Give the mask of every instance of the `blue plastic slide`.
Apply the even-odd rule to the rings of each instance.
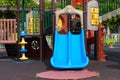
[[[50,60],[51,65],[55,68],[60,69],[82,69],[88,65],[89,61],[88,57],[86,55],[85,43],[84,34],[84,29],[82,29],[80,34],[72,34],[69,30],[68,34],[59,34],[57,28],[55,31],[55,37],[54,50],[53,55]]]

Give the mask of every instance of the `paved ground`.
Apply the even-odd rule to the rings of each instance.
[[[36,60],[30,60],[26,62],[19,62],[15,60],[17,59],[13,58],[3,58],[5,59],[0,59],[0,80],[50,80],[48,79],[44,79],[35,77],[36,75],[36,73],[38,73],[46,71],[53,69],[50,65],[49,62],[49,60],[40,61]],[[86,68],[87,69],[91,71],[95,71],[99,73],[101,75],[98,77],[96,77],[88,79],[83,79],[86,80],[120,80],[120,46],[115,46],[115,48],[111,48],[111,49],[106,47],[104,48],[106,53],[108,56],[108,60],[103,62],[99,61],[91,60],[89,64]],[[1,51],[0,54],[2,54]]]
[[[105,47],[104,49],[106,54],[107,54],[108,58],[108,60],[104,62],[96,61],[91,61],[88,67],[89,70],[93,70],[99,72],[100,74],[101,75],[97,78],[91,80],[120,80],[120,75],[119,77],[120,71],[120,46],[118,45],[117,45],[112,48]]]

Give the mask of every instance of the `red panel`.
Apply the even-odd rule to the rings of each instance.
[[[81,6],[83,4],[82,0],[73,0],[72,3],[73,6]],[[86,0],[88,2],[91,0]]]

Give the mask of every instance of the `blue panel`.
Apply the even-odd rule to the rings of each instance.
[[[82,28],[81,33],[82,34],[71,34],[71,32],[69,32],[69,59],[70,61],[68,62],[72,64],[70,65],[72,69],[73,68],[83,68],[87,66],[89,61],[88,57],[86,55],[86,51],[85,47],[86,49],[85,44],[84,31]]]
[[[54,50],[53,57],[51,59],[51,64],[55,67],[59,67],[63,66],[67,64],[67,57],[68,53],[67,55],[68,51],[67,53],[68,50],[67,47],[68,49],[67,42],[68,37],[67,39],[68,35],[66,34],[59,34],[57,28],[55,31],[55,38],[54,42],[55,40],[54,46]]]
[[[82,29],[80,34],[72,34],[69,30],[68,34],[59,34],[57,28],[55,31],[55,37],[54,50],[53,55],[50,61],[52,66],[58,69],[82,69],[88,65],[89,60],[87,56],[86,55],[85,43],[84,34],[84,29]]]

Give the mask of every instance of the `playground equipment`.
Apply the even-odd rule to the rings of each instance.
[[[39,9],[35,10],[33,9],[33,12],[32,12],[33,16],[31,18],[28,19],[31,20],[28,25],[30,25],[28,27],[25,26],[24,30],[26,30],[25,33],[28,30],[27,34],[29,36],[25,37],[26,42],[28,42],[28,44],[26,44],[26,47],[28,49],[28,52],[26,53],[27,56],[35,57],[34,56],[39,58],[40,57],[42,59],[43,56],[45,56],[45,55],[48,56],[49,55],[50,56],[52,54],[52,50],[51,49],[49,49],[49,47],[46,41],[45,37],[47,34],[51,34],[52,33],[52,26],[53,26],[53,34],[55,30],[54,30],[54,26],[53,26],[54,25],[54,22],[55,20],[53,18],[54,17],[54,11],[55,9],[53,9],[53,7],[52,7],[52,10],[44,10],[45,8],[44,8],[44,3],[43,2],[44,2],[44,0],[43,1],[41,1],[41,3],[40,3],[40,10]],[[60,22],[59,23],[62,23],[60,26],[62,25],[62,27],[64,27],[64,28],[62,28],[64,30],[64,28],[68,28],[66,27],[68,24],[66,24],[67,21],[66,20],[67,20],[64,15],[60,15],[59,20],[60,20]],[[18,22],[17,23],[18,34],[20,34],[20,29],[21,29],[20,21],[21,20],[20,17],[19,17],[20,15],[19,14],[20,14],[20,5],[18,4],[18,9],[17,10],[18,10],[18,17],[17,18],[19,19],[17,20]],[[62,8],[66,6],[67,3],[67,1],[63,0],[60,1],[60,3],[63,3],[61,4]],[[7,42],[5,44],[8,43],[8,44],[14,43],[14,44],[17,43],[15,39],[13,43],[12,40],[9,40],[10,42]],[[33,49],[32,45],[33,46],[32,43],[36,44],[35,47],[38,46],[39,48]],[[40,17],[42,19],[38,20],[39,16],[36,16],[36,13],[37,13],[37,15],[40,15]],[[20,39],[18,35],[18,42],[20,42]],[[14,36],[15,36],[14,38],[16,37],[16,31],[13,34],[15,34]],[[4,42],[2,42],[4,40],[0,41],[0,43],[4,43]],[[16,48],[18,47],[18,44],[15,45]],[[24,22],[24,25],[26,25],[25,23],[27,23],[27,22]],[[36,25],[38,26],[41,26],[36,28]],[[76,1],[81,1],[81,0],[76,0]],[[37,24],[33,24],[36,23],[36,21],[37,21]],[[14,50],[18,50],[18,49],[14,49]],[[11,46],[14,45],[12,44]],[[64,4],[63,6],[62,4]],[[39,12],[41,13],[39,14]],[[62,20],[63,22],[61,22]],[[65,24],[63,22],[65,22]],[[65,25],[65,27],[63,25]],[[66,31],[67,29],[65,29]],[[29,31],[30,29],[31,31]],[[33,30],[32,30],[33,27]],[[81,29],[82,32],[82,29]],[[67,32],[70,33],[67,31]],[[17,54],[17,51],[16,51]],[[41,29],[39,30],[39,29]],[[29,34],[29,33],[31,33]],[[9,36],[7,35],[7,36]],[[12,52],[12,50],[11,51]],[[73,0],[74,1],[74,0]],[[19,2],[19,1],[18,1]],[[35,14],[35,15],[34,14]],[[52,14],[53,14],[53,15]],[[37,20],[36,19],[37,19]],[[66,19],[66,20],[65,20]],[[66,21],[66,22],[65,22]],[[39,23],[40,23],[40,24]],[[39,24],[39,25],[38,25]],[[15,25],[16,26],[16,25]],[[32,25],[32,26],[31,26]],[[31,28],[32,27],[32,28]],[[30,28],[31,28],[31,29]],[[16,30],[16,29],[15,29]],[[61,31],[62,32],[62,31]],[[94,32],[94,31],[93,32]],[[54,38],[54,37],[53,37]],[[93,37],[94,38],[94,37]],[[1,39],[1,38],[0,38]],[[53,39],[54,40],[54,39]],[[35,43],[34,43],[35,42]],[[37,44],[36,44],[37,43]],[[91,45],[91,44],[90,44]],[[49,54],[50,53],[50,54]]]
[[[50,54],[51,56],[52,51],[49,47],[46,40],[45,36],[48,35],[50,35],[52,32],[52,10],[48,10],[44,11],[44,6],[43,8],[42,6],[40,10],[38,9],[29,9],[29,10],[26,8],[24,9],[24,15],[20,9],[20,1],[18,0],[17,3],[17,9],[14,10],[17,10],[17,15],[18,13],[17,20],[17,26],[16,23],[16,19],[12,20],[14,19],[7,20],[9,19],[0,19],[0,33],[3,35],[0,35],[0,43],[6,44],[5,45],[6,49],[8,54],[8,56],[19,56],[18,52],[20,52],[17,50],[20,50],[19,47],[20,46],[22,45],[19,45],[20,40],[20,36],[16,36],[19,35],[22,30],[24,30],[24,32],[28,35],[25,38],[26,42],[28,42],[28,44],[26,44],[26,49],[28,49],[28,52],[26,52],[27,57],[31,56],[30,57],[30,58],[34,57],[34,58],[38,57],[37,58],[45,57],[46,54],[47,58]],[[26,14],[25,12],[27,12],[31,11],[32,10],[32,14],[31,18],[29,15],[26,19]],[[26,24],[28,20],[30,20],[29,25],[28,23],[28,27]],[[39,15],[38,17],[40,11],[41,14],[40,17]],[[43,46],[40,47],[41,43]],[[42,17],[41,21],[39,18],[41,18]],[[39,48],[36,48],[37,45]],[[42,47],[44,48],[41,49],[41,47]],[[32,29],[29,28],[33,27],[32,28]],[[43,26],[44,23],[44,28]],[[10,9],[11,11],[11,8]],[[45,52],[42,52],[43,51]]]
[[[28,23],[27,28],[27,35],[29,35],[25,38],[28,43],[26,46],[27,50],[28,48],[28,53],[27,51],[26,56],[29,56],[29,58],[39,58],[40,56],[40,47],[41,49],[40,44],[41,39],[40,41],[41,38],[42,38],[42,42],[43,40],[42,44],[44,45],[43,47],[44,53],[42,53],[44,58],[50,57],[50,56],[52,52],[51,48],[49,47],[52,47],[48,45],[47,41],[45,36],[47,36],[51,34],[52,32],[52,19],[51,21],[52,17],[52,11],[50,10],[43,11],[43,14],[45,15],[42,15],[44,20],[42,20],[44,25],[44,26],[45,27],[41,28],[43,25],[39,23],[41,23],[38,14],[39,16],[39,9],[33,8],[30,14],[32,15],[29,15],[31,16],[27,15],[27,21],[28,19],[27,25]],[[41,35],[41,31],[40,31],[42,28],[42,32],[43,37],[42,37],[41,37],[40,33]]]
[[[101,37],[102,39],[104,35],[102,34],[104,34],[103,29],[101,31],[101,26],[103,25],[98,25],[99,23],[99,18],[98,14],[99,14],[98,4],[96,0],[87,0],[87,33],[88,31],[86,39],[87,43],[86,41],[87,45],[87,53],[90,58],[91,56],[91,52],[90,54],[91,49],[91,45],[94,44],[95,44],[95,47],[93,47],[97,50],[94,50],[94,59],[102,61],[106,60],[106,55],[104,54],[103,47],[103,43],[104,39],[103,41],[99,41],[101,40]],[[73,0],[73,4],[71,5],[76,6],[82,6],[82,0]],[[100,40],[98,40],[99,38]],[[96,34],[97,33],[99,34]]]
[[[29,60],[28,59],[25,55],[25,54],[27,51],[25,48],[25,44],[27,44],[27,42],[25,42],[25,39],[26,35],[23,31],[22,33],[21,31],[20,36],[22,38],[21,42],[18,43],[21,45],[21,49],[20,52],[22,55],[22,57],[18,58],[23,61],[25,60]]]
[[[86,56],[85,41],[84,34],[83,21],[83,17],[82,13],[84,12],[77,10],[71,6],[69,5],[67,6],[63,9],[62,10],[58,10],[55,12],[56,16],[56,27],[55,32],[54,47],[53,55],[50,60],[52,66],[59,69],[81,69],[87,66],[89,61],[88,57]],[[81,32],[77,34],[73,34],[69,29],[68,32],[69,33],[64,34],[60,34],[58,30],[58,22],[59,16],[62,14],[78,14],[80,17],[80,21],[82,26],[81,27]],[[71,26],[67,26],[68,28]]]
[[[101,61],[105,61],[107,59],[107,55],[105,55],[103,47],[104,45],[104,40],[105,32],[104,34],[105,28],[105,26],[101,24],[99,24],[98,27],[98,32],[97,39],[96,39],[98,47],[96,48],[97,50],[97,55],[96,56],[97,60]],[[94,44],[95,43],[95,39],[94,35],[95,37],[94,32],[93,30],[89,30],[88,32],[87,43],[87,50],[88,56],[91,56],[90,50],[91,44]],[[95,55],[95,54],[94,53],[94,55]]]

